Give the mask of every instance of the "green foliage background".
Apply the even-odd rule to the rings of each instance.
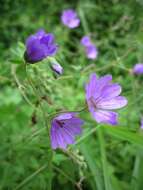
[[[143,184],[143,132],[140,128],[140,120],[143,114],[143,76],[134,76],[131,71],[132,67],[138,62],[143,62],[143,4],[142,0],[76,0],[43,0],[39,1],[35,0],[0,0],[0,50],[1,54],[0,59],[0,126],[0,190],[7,190],[19,189],[28,190],[49,190],[49,179],[52,179],[52,190],[60,189],[67,190],[79,189],[88,190],[142,190]],[[88,112],[81,112],[80,116],[85,120],[84,131],[82,136],[77,139],[77,143],[69,148],[66,152],[59,150],[53,152],[52,165],[52,171],[50,168],[50,157],[48,143],[48,137],[46,129],[43,125],[43,115],[40,109],[37,105],[38,98],[40,98],[44,112],[47,115],[56,111],[63,110],[80,110],[85,103],[84,86],[91,72],[95,72],[100,76],[109,73],[113,75],[113,80],[121,84],[123,88],[123,95],[127,97],[129,102],[127,107],[119,111],[119,126],[115,127],[103,125],[99,125],[93,120]],[[23,60],[25,38],[40,28],[44,28],[48,32],[54,33],[56,41],[59,45],[59,51],[56,58],[64,68],[64,74],[56,80],[49,69],[48,61],[46,59],[41,63],[29,66],[28,72],[38,90],[37,95],[30,86],[26,76]],[[75,8],[81,20],[81,24],[79,28],[71,30],[62,25],[60,19],[61,11],[67,8]],[[99,58],[95,61],[90,61],[86,58],[83,50],[80,44],[80,38],[86,34],[90,34],[92,38],[99,50]]]

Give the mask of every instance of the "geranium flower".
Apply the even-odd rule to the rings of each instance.
[[[121,92],[121,86],[118,84],[113,84],[112,81],[112,76],[110,75],[106,75],[100,78],[97,78],[96,74],[94,73],[90,75],[90,80],[88,84],[86,86],[86,98],[89,110],[91,113],[94,119],[99,123],[105,123],[113,125],[116,125],[118,122],[118,115],[117,113],[112,111],[112,110],[121,108],[127,105],[127,100],[125,97],[121,96],[119,96]]]
[[[75,28],[79,26],[80,24],[80,19],[79,19],[77,14],[74,10],[70,9],[66,9],[68,10],[64,10],[61,17],[61,20],[64,25],[70,28]]]
[[[51,145],[53,149],[59,148],[66,149],[67,145],[70,144],[74,144],[76,135],[80,135],[82,132],[81,126],[82,126],[84,122],[79,118],[77,117],[75,113],[64,113],[57,116],[52,120],[51,125],[50,135],[51,141]]]
[[[139,63],[135,65],[133,69],[133,73],[138,75],[143,74],[143,63]]]
[[[42,29],[40,29],[37,33],[28,37],[26,41],[26,47],[25,58],[26,62],[33,63],[39,62],[40,61],[49,56],[54,56],[56,54],[58,47],[56,43],[55,45],[54,39],[54,35],[50,33],[44,33],[46,32]]]

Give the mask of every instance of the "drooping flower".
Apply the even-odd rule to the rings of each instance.
[[[75,113],[63,113],[54,118],[51,123],[50,137],[51,139],[51,145],[53,149],[59,148],[66,149],[67,145],[70,144],[74,144],[76,135],[80,135],[82,133],[82,129],[81,126],[82,126],[84,122],[79,118],[77,117]]]
[[[93,60],[97,58],[98,52],[97,48],[96,48],[95,44],[93,44],[89,36],[84,36],[83,38],[82,36],[81,43],[85,48],[85,51],[87,58],[92,59],[93,59]]]
[[[76,12],[72,9],[66,9],[68,10],[64,10],[61,17],[61,20],[64,25],[70,28],[75,28],[79,26],[80,24],[80,20]]]
[[[26,41],[26,47],[25,58],[26,62],[33,63],[39,62],[40,61],[49,56],[54,56],[56,54],[58,47],[54,40],[54,35],[50,33],[44,33],[46,32],[42,29],[40,29],[37,33],[28,37]]]
[[[94,119],[99,123],[105,123],[113,125],[116,125],[118,122],[118,115],[117,113],[112,111],[112,110],[121,108],[127,105],[127,100],[125,97],[121,96],[119,96],[121,92],[121,87],[120,85],[115,83],[114,85],[112,82],[112,76],[110,75],[106,75],[100,78],[97,78],[96,74],[94,73],[90,75],[90,80],[88,84],[86,86],[86,98],[89,110],[91,113]]]
[[[133,69],[133,73],[138,75],[143,74],[143,63],[139,63],[135,65]]]

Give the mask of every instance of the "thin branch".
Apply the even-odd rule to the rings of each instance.
[[[48,164],[46,164],[42,166],[36,171],[23,180],[15,189],[16,190],[18,190],[22,188],[32,180],[34,179],[32,178],[34,178],[42,172],[47,168]]]
[[[18,88],[21,94],[25,100],[30,106],[35,108],[35,107],[32,103],[28,98],[25,93],[23,89],[25,88],[20,82],[16,74],[16,65],[12,65],[11,70],[12,75],[14,78]]]

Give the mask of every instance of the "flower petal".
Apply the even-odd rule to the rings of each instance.
[[[101,95],[98,99],[97,101],[102,100],[104,100],[107,99],[105,100],[113,98],[117,96],[121,93],[121,89],[122,90],[120,85],[118,84],[113,84],[105,86],[102,90]]]
[[[71,134],[74,135],[78,135],[82,133],[82,129],[81,126],[83,125],[84,121],[78,118],[73,118],[71,119],[66,121],[64,127],[64,128],[68,129]]]
[[[90,79],[88,84],[86,86],[86,96],[87,100],[95,93],[97,82],[97,77],[95,73],[94,73],[90,75]]]
[[[64,126],[62,129],[62,135],[64,140],[66,144],[73,144],[74,142],[74,136],[69,132],[71,131],[66,128]]]
[[[60,120],[64,120],[71,119],[73,117],[72,113],[64,113],[59,115],[54,119]]]
[[[98,51],[95,45],[93,44],[90,45],[85,48],[87,57],[90,59],[96,59],[98,54]]]
[[[109,83],[112,79],[112,75],[106,75],[102,77],[98,79],[98,80],[95,90],[95,94],[94,92],[93,96],[95,99],[99,97],[101,94],[102,89],[107,85],[109,84]]]
[[[45,34],[45,33],[44,29],[40,29],[36,32],[35,36],[39,38],[39,39],[43,37]]]
[[[86,94],[87,102],[89,98],[94,97],[95,100],[100,97],[102,89],[112,80],[112,76],[110,75],[106,75],[102,77],[99,79],[98,80],[95,73],[94,73],[90,75],[90,79],[89,84],[86,85]]]
[[[93,113],[92,114],[95,120],[99,123],[105,123],[113,125],[117,125],[118,121],[118,114],[114,112],[108,111],[99,110]]]
[[[87,46],[91,45],[92,44],[91,40],[89,36],[84,36],[83,38],[82,36],[81,43],[82,45],[86,47]]]
[[[63,130],[64,131],[63,129],[59,127],[58,131],[56,133],[58,146],[59,148],[66,149],[67,144],[64,138]]]
[[[52,149],[56,149],[58,146],[57,137],[55,133],[51,131],[50,135],[51,145]]]
[[[80,22],[81,21],[77,18],[75,18],[71,20],[70,21],[68,24],[69,28],[74,28],[79,26]]]
[[[124,107],[126,104],[127,106],[127,99],[125,97],[121,96],[118,96],[109,100],[102,100],[100,101],[96,104],[97,108],[104,109],[112,109],[110,110],[114,109],[118,109]]]
[[[53,44],[54,42],[54,35],[50,33],[49,33],[45,35],[40,39],[41,44],[42,43],[43,43],[48,46]]]
[[[55,121],[54,119],[52,122],[52,126],[50,130],[50,135],[51,145],[53,149],[56,149],[58,147],[57,134],[59,126],[58,125]]]
[[[48,48],[47,46],[46,53],[47,56],[51,56],[55,55],[58,49],[58,46],[54,44],[52,46],[51,44]]]

